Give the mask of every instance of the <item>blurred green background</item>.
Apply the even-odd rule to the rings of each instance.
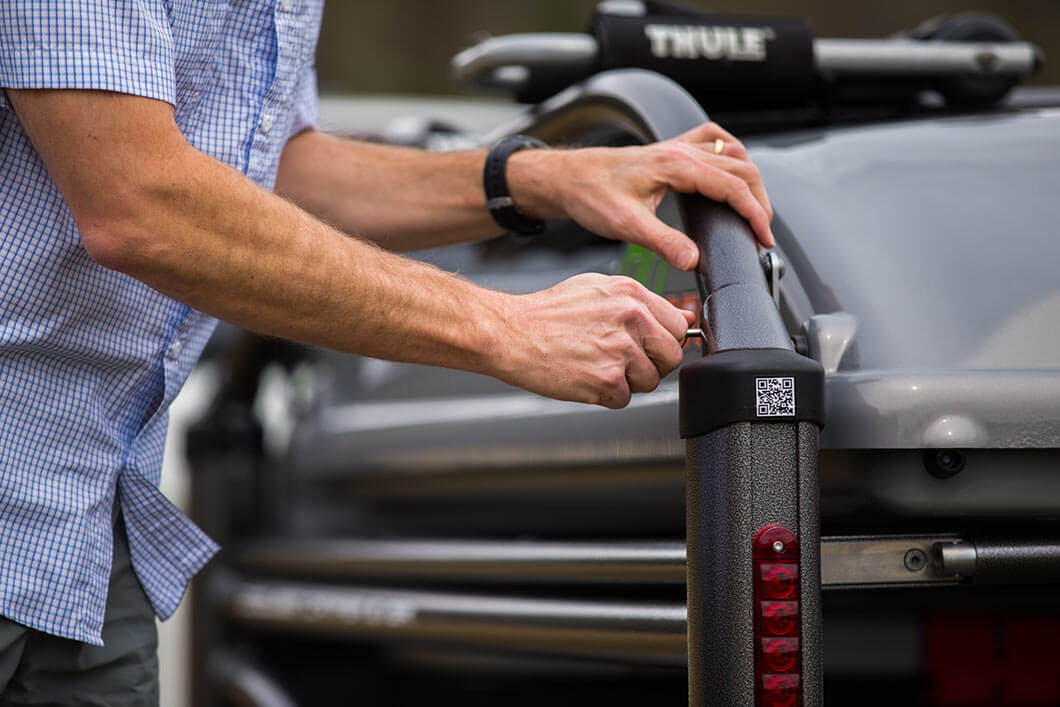
[[[517,2],[474,0],[330,0],[326,6],[317,57],[319,84],[322,92],[454,94],[462,90],[449,79],[448,63],[451,56],[485,33],[494,35],[536,31],[581,31],[587,24],[596,0],[524,0]],[[1046,68],[1028,83],[1060,83],[1060,0],[776,0],[712,0],[708,2],[688,2],[721,13],[796,16],[809,18],[818,37],[882,37],[939,14],[967,10],[995,12],[1008,20],[1025,39],[1041,46],[1047,54]]]

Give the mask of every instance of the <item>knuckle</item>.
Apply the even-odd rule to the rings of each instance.
[[[686,148],[683,144],[675,142],[660,143],[659,149],[660,161],[667,165],[675,165],[680,164],[688,158],[688,153]]]
[[[647,306],[639,300],[631,298],[624,301],[619,316],[619,320],[629,336],[640,335],[637,333],[649,331],[654,323],[654,318]],[[633,349],[637,350],[641,348],[634,339],[630,338],[628,344],[624,343],[622,349],[627,352]]]
[[[623,366],[613,365],[600,372],[599,376],[598,385],[603,395],[611,395],[618,389],[625,385],[625,370]]]
[[[626,208],[620,208],[612,212],[613,227],[618,234],[629,234],[634,233],[636,220],[634,215],[630,209]]]
[[[630,324],[642,324],[649,320],[651,316],[647,307],[638,297],[630,297],[624,304],[624,320]]]
[[[614,395],[608,406],[614,409],[620,409],[626,407],[629,403],[631,399],[631,392],[628,387],[623,386],[623,388]]]
[[[734,163],[732,172],[744,181],[748,183],[752,183],[760,181],[761,177],[758,167],[752,163],[743,161]]]
[[[740,198],[750,195],[750,187],[747,181],[739,177],[734,176],[730,183],[731,195]]]
[[[628,404],[630,393],[625,376],[624,369],[615,368],[601,375],[597,389],[596,403],[609,408],[620,408]]]
[[[630,361],[641,354],[642,349],[633,339],[628,337],[620,344],[619,349],[624,361]]]
[[[684,352],[680,344],[675,340],[666,348],[670,349],[666,353],[660,369],[661,374],[665,375],[677,368],[683,360]]]
[[[623,298],[620,304],[627,305],[631,304],[625,300],[635,301],[641,286],[635,279],[627,276],[615,276],[611,282],[613,294]]]
[[[651,392],[657,388],[661,379],[657,371],[650,372],[652,373],[647,373],[642,379],[637,381],[635,392]]]
[[[736,175],[726,173],[721,179],[721,188],[723,196],[726,200],[730,200],[737,196],[743,189],[747,189],[747,185],[745,181]]]

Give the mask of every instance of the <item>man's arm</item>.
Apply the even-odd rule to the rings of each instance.
[[[773,246],[769,225],[772,213],[762,181],[741,143],[719,126],[710,122],[674,140],[642,147],[565,150],[524,150],[511,155],[507,169],[509,187],[520,211],[532,217],[571,217],[596,234],[644,245],[663,255],[676,268],[691,269],[699,254],[691,241],[653,216],[667,189],[700,193],[718,201],[727,201],[752,224],[761,243]],[[291,139],[283,152],[276,183],[277,192],[339,229],[371,240],[388,249],[402,251],[496,235],[498,229],[486,210],[482,184],[483,151],[442,153],[344,140],[307,130]],[[724,153],[715,155],[715,140],[724,142]]]
[[[615,407],[626,405],[631,392],[650,390],[682,360],[678,342],[689,324],[684,314],[631,280],[594,275],[576,277],[546,291],[519,296],[490,291],[426,265],[396,256],[332,229],[284,199],[258,187],[242,175],[189,146],[176,126],[171,105],[155,100],[98,91],[7,90],[23,126],[70,207],[88,253],[106,267],[122,271],[191,306],[258,332],[377,357],[447,366],[486,373],[540,394]]]

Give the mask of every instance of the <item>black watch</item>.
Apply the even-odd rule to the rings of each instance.
[[[505,137],[495,144],[489,152],[485,162],[483,173],[483,182],[487,207],[496,223],[507,231],[522,235],[532,235],[540,233],[544,230],[545,224],[543,220],[529,218],[519,212],[515,205],[508,188],[506,177],[506,163],[511,154],[520,150],[547,147],[546,143],[532,137],[521,135]]]

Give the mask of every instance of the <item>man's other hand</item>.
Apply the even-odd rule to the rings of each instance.
[[[645,146],[567,150],[526,150],[515,153],[509,160],[508,177],[515,203],[527,215],[539,217],[569,217],[596,234],[641,245],[659,253],[671,266],[684,270],[695,268],[699,252],[687,236],[661,222],[654,213],[668,190],[698,194],[728,204],[749,222],[762,246],[771,247],[775,244],[769,225],[774,214],[757,168],[750,161],[743,144],[716,123],[706,123],[675,138]]]
[[[617,408],[627,405],[633,392],[650,392],[657,387],[660,379],[679,365],[683,356],[681,343],[694,314],[677,308],[631,279],[590,273],[573,277],[547,290],[512,297],[508,308],[507,319],[510,329],[503,352],[498,352],[498,362],[504,368],[495,375],[513,384],[544,395]]]

